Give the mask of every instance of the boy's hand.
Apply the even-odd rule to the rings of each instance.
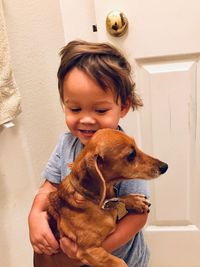
[[[66,237],[64,237],[60,239],[60,246],[62,250],[69,258],[73,259],[77,259],[77,253],[78,247],[76,243],[70,239]]]
[[[58,252],[59,245],[54,236],[49,226],[47,213],[46,211],[43,211],[39,212],[35,212],[30,214],[29,219],[29,224],[30,240],[32,245],[35,252],[40,254],[44,253],[48,255],[51,255]]]

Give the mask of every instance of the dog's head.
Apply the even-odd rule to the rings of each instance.
[[[87,191],[89,195],[93,196],[98,202],[102,202],[104,200],[106,192],[106,184],[113,183],[125,179],[133,179],[137,178],[144,179],[152,179],[157,177],[166,172],[168,168],[167,164],[144,153],[138,148],[133,138],[129,137],[125,133],[111,129],[104,129],[97,131],[79,155],[73,165],[72,169],[72,173],[79,184],[85,192]]]

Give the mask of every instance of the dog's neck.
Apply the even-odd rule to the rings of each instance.
[[[74,190],[74,195],[77,196],[77,201],[83,201],[85,199],[89,200],[95,203],[96,204],[101,206],[103,204],[98,202],[100,202],[98,198],[94,198],[94,195],[89,191],[80,185],[79,180],[74,176],[75,175],[71,173],[67,179],[69,180],[69,182],[73,188]]]

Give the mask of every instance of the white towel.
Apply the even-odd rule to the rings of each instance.
[[[0,125],[10,121],[14,119],[21,111],[20,100],[20,96],[19,91],[16,84],[11,67],[10,59],[10,55],[8,42],[8,38],[6,30],[6,26],[3,11],[3,7],[2,0],[0,0]]]

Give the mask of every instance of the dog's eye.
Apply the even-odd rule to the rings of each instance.
[[[128,154],[127,159],[129,162],[133,161],[136,155],[136,151],[133,149],[129,155]]]

